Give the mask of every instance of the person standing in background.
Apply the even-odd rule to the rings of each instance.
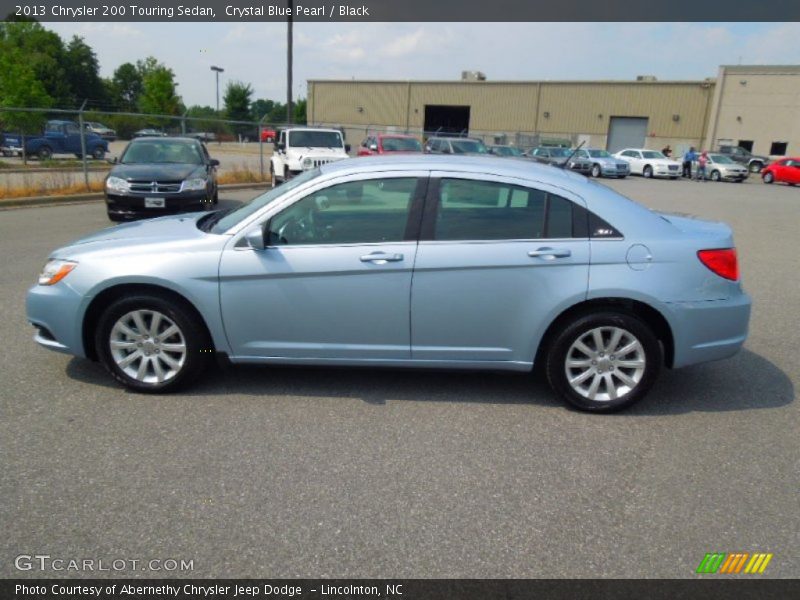
[[[705,182],[706,180],[706,167],[708,160],[707,151],[703,151],[697,159],[698,165],[696,176],[696,180],[700,181],[702,176],[702,181]]]
[[[683,155],[683,171],[682,173],[683,177],[691,179],[692,177],[692,164],[697,158],[697,154],[693,146]]]
[[[672,154],[672,150],[669,144],[664,148],[662,150],[662,154],[668,158],[671,158]]]

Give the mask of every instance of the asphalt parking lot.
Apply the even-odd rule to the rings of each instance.
[[[784,186],[765,186],[754,177],[742,185],[630,179],[607,183],[649,206],[729,222],[735,231],[744,285],[755,301],[750,337],[742,353],[726,361],[664,373],[648,398],[625,413],[607,416],[582,414],[565,408],[541,380],[525,374],[274,368],[218,369],[185,394],[157,397],[126,393],[96,364],[39,349],[25,320],[24,297],[51,249],[108,224],[102,203],[0,211],[0,336],[5,350],[0,356],[0,450],[5,464],[0,479],[1,577],[81,575],[14,570],[14,556],[39,553],[61,558],[194,560],[191,573],[120,571],[123,576],[266,577],[691,577],[706,552],[773,552],[765,577],[800,576],[800,413],[796,389],[800,381],[797,255],[800,191]],[[228,194],[223,203],[230,205],[253,195],[247,191]]]

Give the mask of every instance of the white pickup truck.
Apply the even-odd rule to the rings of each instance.
[[[327,129],[300,127],[281,130],[274,146],[274,150],[270,165],[271,182],[273,187],[304,171],[311,170],[323,164],[348,158],[350,146],[344,143],[341,132],[336,129]]]

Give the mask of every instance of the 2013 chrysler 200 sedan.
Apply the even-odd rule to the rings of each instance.
[[[163,393],[195,381],[214,352],[226,355],[234,363],[423,367],[530,371],[540,360],[554,391],[576,408],[601,412],[618,410],[645,396],[662,366],[679,367],[728,357],[738,352],[747,335],[751,299],[742,291],[731,230],[725,224],[658,214],[581,175],[532,163],[495,158],[408,155],[344,160],[305,173],[234,210],[166,217],[111,227],[54,251],[27,299],[28,320],[38,329],[34,339],[47,348],[101,361],[113,377],[132,390]]]

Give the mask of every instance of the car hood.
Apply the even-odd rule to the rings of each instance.
[[[583,159],[586,160],[603,164],[613,164],[615,165],[619,163],[626,162],[622,159],[614,156],[608,157],[595,157]]]
[[[154,244],[171,243],[180,243],[197,240],[209,236],[197,227],[197,220],[210,213],[198,212],[136,221],[107,228],[76,240],[52,253],[51,257],[73,258],[79,255],[100,250],[117,249],[124,253],[132,247]]]
[[[193,176],[205,176],[205,169],[201,165],[177,163],[152,163],[148,164],[118,164],[111,169],[108,176],[113,176],[128,180],[163,181],[173,181],[184,180]]]
[[[305,147],[290,147],[289,150],[300,158],[303,158],[307,156],[316,156],[320,157],[331,156],[340,156],[346,153],[344,148]]]

